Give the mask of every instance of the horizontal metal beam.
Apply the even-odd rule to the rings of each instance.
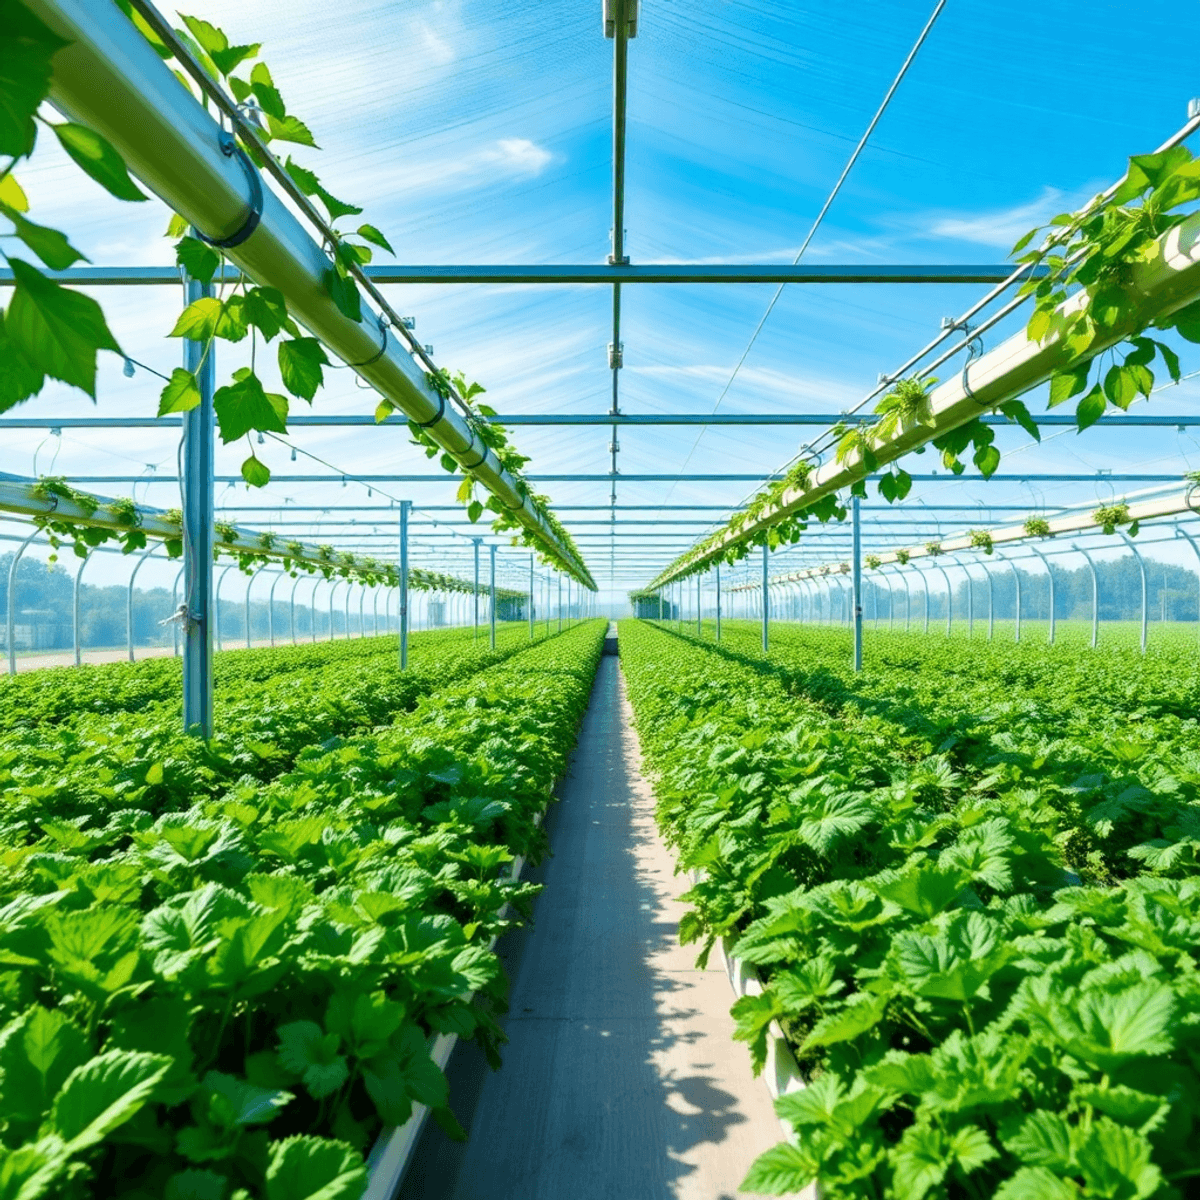
[[[835,412],[755,414],[501,414],[487,420],[493,424],[508,426],[564,427],[647,426],[831,426],[841,421],[849,425],[873,425],[881,418],[876,414],[845,415]],[[182,423],[180,417],[32,417],[0,418],[0,429],[83,429],[176,428]],[[407,429],[407,421],[396,413],[379,422],[370,414],[290,415],[288,428],[327,427],[373,427],[390,424]],[[1102,416],[1099,425],[1173,428],[1200,427],[1200,415],[1134,414]],[[1040,427],[1074,427],[1077,422],[1073,414],[1032,413],[1033,423]],[[987,413],[979,419],[988,426],[1016,426],[1008,418]]]
[[[747,283],[770,284],[997,284],[1011,276],[1011,264],[863,264],[822,266],[781,264],[666,264],[490,265],[450,265],[366,266],[365,273],[375,284],[601,284],[694,284]],[[89,266],[45,273],[60,282],[81,286],[132,286],[180,284],[180,271],[175,266]],[[241,276],[235,269],[227,268],[214,282],[234,282]],[[14,282],[10,268],[0,269],[0,286]]]
[[[1062,474],[1058,473],[994,474],[988,481],[976,475],[930,474],[911,473],[914,482],[961,483],[1160,483],[1180,482],[1180,474],[1119,473]],[[626,483],[737,482],[763,483],[782,478],[777,474],[627,474],[597,473],[593,474],[547,474],[526,476],[530,483],[567,482],[609,482],[613,480]],[[367,485],[386,483],[461,483],[460,476],[443,473],[418,475],[297,475],[273,474],[272,483],[355,483]],[[69,481],[79,483],[179,484],[176,475],[120,475],[70,476]],[[241,475],[221,475],[214,478],[217,483],[244,484]],[[869,480],[878,479],[878,475],[863,477]]]

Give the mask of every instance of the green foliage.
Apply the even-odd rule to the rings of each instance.
[[[991,533],[986,530],[971,530],[969,533],[971,547],[981,549],[989,556],[993,553],[994,545]]]
[[[1130,525],[1131,521],[1128,504],[1124,502],[1101,506],[1092,513],[1092,520],[1102,528],[1103,532],[1108,535],[1114,534],[1119,526]],[[1136,523],[1130,527],[1130,536],[1136,536],[1137,531]]]
[[[655,772],[660,827],[684,869],[705,871],[687,895],[686,940],[729,939],[734,955],[758,967],[765,990],[734,1008],[738,1033],[755,1050],[767,1020],[782,1024],[809,1084],[776,1104],[795,1137],[759,1158],[742,1186],[758,1193],[789,1194],[816,1180],[829,1200],[888,1196],[1151,1197],[1193,1177],[1189,1148],[1200,1124],[1200,1040],[1193,1023],[1200,889],[1193,852],[1200,794],[1194,772],[1196,671],[1180,657],[1104,656],[1086,648],[960,644],[909,637],[870,644],[867,671],[852,673],[846,639],[832,630],[776,628],[770,663],[760,661],[753,628],[728,623],[719,648],[638,623],[621,627],[621,655],[646,759]]]
[[[1024,523],[1024,529],[1027,535],[1031,537],[1049,537],[1053,536],[1049,522],[1044,518],[1030,516]]]
[[[429,1054],[436,1033],[477,1036],[494,1056],[504,985],[492,942],[525,911],[537,887],[513,880],[506,867],[517,854],[536,859],[546,848],[538,818],[567,759],[601,652],[604,628],[599,621],[529,647],[523,625],[497,652],[474,644],[469,631],[416,637],[414,670],[399,672],[391,639],[219,657],[223,732],[208,746],[175,730],[174,703],[126,693],[141,708],[106,712],[63,696],[64,721],[21,702],[0,686],[0,725],[10,718],[0,778],[8,819],[0,844],[8,980],[0,992],[0,1081],[5,1097],[4,1150],[34,1196],[69,1175],[73,1197],[110,1196],[134,1190],[173,1198],[244,1195],[317,1200],[360,1196],[367,1176],[363,1156],[381,1127],[405,1121],[417,1103],[432,1106],[452,1130],[447,1082]],[[135,676],[178,683],[171,662],[159,660],[107,672],[95,695],[113,701],[112,681]],[[12,772],[11,748],[35,770]],[[67,690],[87,682],[64,672]]]

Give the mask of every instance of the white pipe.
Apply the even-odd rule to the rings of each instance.
[[[220,125],[179,82],[143,36],[116,6],[97,0],[30,0],[28,8],[71,43],[55,55],[50,98],[59,111],[103,135],[121,154],[131,171],[172,209],[210,237],[227,238],[242,228],[250,212],[249,185],[240,157],[222,152]],[[280,289],[292,315],[394,407],[426,427],[431,437],[461,464],[475,464],[470,471],[542,545],[573,567],[582,581],[594,588],[590,574],[555,536],[493,452],[485,448],[462,416],[440,399],[407,349],[386,334],[375,314],[364,306],[361,323],[344,316],[334,303],[325,281],[332,264],[318,243],[270,188],[263,187],[263,209],[260,223],[243,243],[225,251],[228,259],[258,283]]]

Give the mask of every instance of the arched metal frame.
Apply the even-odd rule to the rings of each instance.
[[[83,572],[91,557],[90,549],[84,556],[76,572],[73,583],[73,651],[74,665],[77,667],[81,665],[81,583]],[[176,581],[176,590],[178,587],[178,575]]]
[[[334,639],[334,597],[338,587],[346,580],[340,579],[335,579],[332,584],[328,599],[329,617],[330,630],[329,639],[332,643]]]
[[[1083,556],[1088,565],[1091,577],[1092,587],[1092,612],[1091,647],[1096,648],[1098,644],[1098,603],[1099,599],[1098,592],[1098,575],[1094,561],[1087,550],[1073,543],[1071,547]]]
[[[237,564],[231,564],[226,566],[218,577],[214,587],[213,597],[214,613],[214,625],[218,650],[223,650],[223,637],[220,618],[221,614],[220,595],[220,590],[226,576]]]
[[[15,647],[14,643],[15,631],[15,591],[17,566],[27,547],[31,544],[42,530],[35,528],[21,544],[10,563],[8,577],[6,629],[9,674],[14,675],[16,670]]]
[[[289,627],[291,644],[296,646],[297,642],[296,616],[295,603],[296,592],[302,577],[297,573],[294,580],[290,595],[290,604]]]
[[[251,632],[250,597],[253,584],[259,575],[265,568],[267,564],[263,563],[250,574],[247,583],[244,604],[245,644],[247,649],[251,649]]]
[[[172,611],[173,615],[172,626],[173,656],[178,658],[180,651],[180,642],[179,638],[181,623],[177,618],[179,603],[179,589],[185,569],[181,566],[176,575],[172,590]],[[79,573],[82,574],[82,565]],[[76,665],[78,665],[78,653]]]
[[[1148,632],[1148,576],[1144,560],[1131,539],[1125,532],[1118,530],[1118,534],[1130,549],[1138,565],[1141,578],[1142,601],[1141,608],[1141,627],[1140,644],[1141,650],[1144,654],[1147,648]]]
[[[994,630],[994,583],[989,565],[986,559],[977,556],[975,562],[983,569],[988,588],[988,628],[987,641],[993,640]]]
[[[311,643],[315,644],[317,637],[317,625],[315,603],[315,596],[322,579],[320,575],[314,577],[313,582],[313,586],[310,596],[309,606],[310,608],[310,639]]]
[[[269,640],[271,648],[275,648],[274,598],[275,590],[280,580],[286,577],[286,572],[277,572],[275,578],[272,583],[269,593],[268,606],[268,626]]]
[[[1047,574],[1049,589],[1049,623],[1048,644],[1054,644],[1056,629],[1056,618],[1055,605],[1056,597],[1054,576],[1050,561],[1044,553],[1031,543],[1027,548],[1042,562]]]
[[[1195,553],[1197,558],[1198,564],[1200,564],[1200,546],[1192,535],[1185,530],[1176,522],[1174,527],[1176,536],[1185,538]],[[1198,593],[1198,621],[1200,621],[1200,593]],[[1200,570],[1197,574],[1198,582],[1200,586]]]
[[[126,602],[126,626],[127,656],[130,663],[135,662],[134,645],[134,623],[133,604],[134,586],[137,575],[141,567],[145,562],[159,547],[159,543],[154,543],[139,556],[131,572],[128,584]]]
[[[1020,643],[1022,612],[1022,592],[1020,574],[1014,563],[1004,555],[997,555],[1000,561],[1004,562],[1012,574],[1015,587],[1015,628],[1014,641]]]

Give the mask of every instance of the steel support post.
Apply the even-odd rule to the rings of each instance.
[[[1138,564],[1141,578],[1141,630],[1140,643],[1142,652],[1145,652],[1147,645],[1148,623],[1148,579],[1144,559],[1133,543],[1130,537],[1122,531],[1118,530],[1119,535],[1129,547]]]
[[[269,643],[271,648],[275,648],[274,598],[275,589],[282,578],[286,577],[286,573],[281,571],[276,573],[269,592],[268,611],[268,623]]]
[[[947,587],[947,615],[946,636],[950,637],[952,633],[953,603],[953,587],[950,581],[947,571],[938,562],[934,564],[942,575]]]
[[[927,635],[929,631],[930,609],[930,591],[929,580],[923,569],[919,567],[913,567],[922,580],[923,596],[923,633]]]
[[[172,612],[177,614],[179,602],[179,589],[183,574],[182,565],[177,572],[172,587]],[[172,643],[173,657],[178,658],[180,653],[179,636],[179,621],[174,619],[171,623],[172,629]]]
[[[83,572],[90,558],[90,551],[83,557],[75,576],[73,586],[73,637],[74,665],[78,667],[81,663],[81,580]]]
[[[377,583],[374,587],[372,592],[373,600],[373,637],[379,637],[379,624],[378,601],[381,589],[381,585]]]
[[[769,601],[768,594],[769,566],[769,548],[765,543],[762,548],[762,621],[761,640],[762,650],[765,655],[769,650]]]
[[[321,581],[319,576],[313,580],[313,586],[310,596],[310,639],[311,643],[315,644],[317,637],[317,631],[315,601],[315,595]]]
[[[350,609],[350,602],[352,590],[354,585],[353,580],[348,579],[347,584],[344,602],[344,619],[345,637],[348,641],[351,636]]]
[[[989,641],[993,640],[994,628],[994,585],[989,566],[985,560],[979,559],[979,564],[983,568],[988,587],[988,632],[987,637]]]
[[[489,643],[492,650],[496,649],[496,546],[493,542],[489,547],[490,555],[490,573],[489,580],[490,612]],[[561,632],[561,576],[559,586],[560,606],[559,629]]]
[[[967,585],[968,632],[968,639],[973,638],[973,583],[967,566],[959,564],[962,568],[966,577]]]
[[[1015,587],[1015,630],[1014,641],[1019,643],[1021,631],[1022,607],[1022,591],[1019,571],[1013,563],[1006,557],[1000,556],[1012,573]]]
[[[157,543],[146,549],[139,557],[131,572],[127,592],[126,620],[127,650],[127,656],[130,663],[135,662],[134,647],[134,619],[133,604],[134,586],[137,575],[141,567],[146,560],[157,548]]]
[[[1045,554],[1036,547],[1031,544],[1027,548],[1042,561],[1047,573],[1049,588],[1049,602],[1050,606],[1048,644],[1053,644],[1055,640],[1056,627],[1055,612],[1055,583],[1051,565]]]
[[[407,670],[408,663],[409,609],[409,557],[408,532],[411,501],[403,500],[400,505],[399,523],[398,610],[400,628],[399,639],[399,664],[401,672]],[[476,544],[476,573],[478,560],[478,539],[474,539]]]
[[[534,640],[535,632],[534,594],[535,582],[535,557],[531,552],[529,564],[529,589],[528,594],[529,606],[528,621],[530,642]]]
[[[331,642],[334,640],[334,598],[337,588],[344,580],[338,579],[333,581],[328,598],[328,602],[330,633],[329,638]]]
[[[214,567],[214,425],[215,347],[202,341],[184,341],[184,368],[195,375],[201,403],[183,415],[183,448],[182,517],[184,572],[183,603],[180,612],[183,635],[183,729],[207,740],[213,735],[213,632],[218,619],[213,581]],[[213,296],[213,286],[190,278],[186,284],[186,303]]]
[[[562,574],[557,572],[557,632],[562,632],[563,615],[562,606]],[[494,609],[495,602],[494,591],[494,565],[493,567],[492,601]],[[493,565],[494,563],[494,552],[493,554]]]
[[[265,568],[265,563],[257,568],[250,576],[247,583],[244,605],[245,639],[246,648],[250,649],[252,644],[251,637],[251,622],[250,599],[252,587],[258,575]]]
[[[473,537],[474,557],[474,640],[478,640],[479,616],[479,591],[480,587],[479,572],[479,551],[482,539],[478,537]]]
[[[863,617],[860,498],[856,495],[852,497],[852,582],[853,604],[853,668],[856,673],[861,672],[862,660]]]

